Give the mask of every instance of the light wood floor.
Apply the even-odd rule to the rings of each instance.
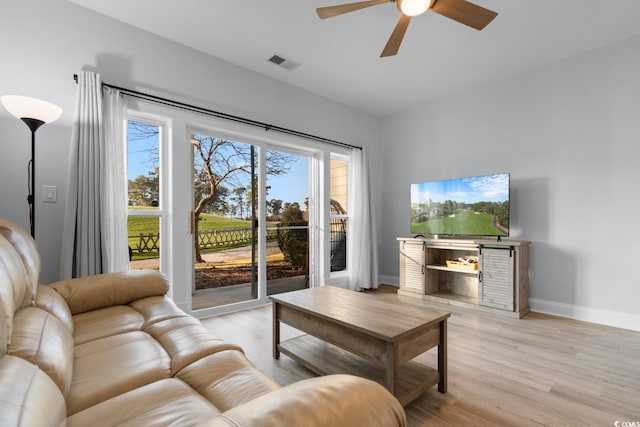
[[[512,319],[465,309],[404,298],[412,304],[436,307],[453,313],[448,323],[448,344],[449,392],[443,395],[433,388],[405,408],[410,426],[614,426],[615,421],[640,421],[640,333],[535,313],[531,313],[522,319]],[[242,346],[248,357],[257,367],[283,385],[315,375],[283,355],[279,361],[271,357],[271,305],[246,311],[203,320],[204,325],[217,336]],[[420,361],[435,365],[438,354],[433,350],[418,357]],[[394,287],[382,286],[379,290],[369,292],[384,298],[395,292]],[[300,331],[284,326],[281,334],[283,340],[299,335]]]

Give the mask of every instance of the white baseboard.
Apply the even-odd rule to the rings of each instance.
[[[570,318],[577,320],[609,326],[636,331],[640,331],[640,315],[613,311],[581,306],[573,305],[538,299],[529,299],[529,302],[531,311]],[[398,286],[399,281],[399,277],[395,276],[380,275],[379,278],[380,283]]]
[[[386,285],[400,286],[399,284],[401,279],[397,276],[387,276],[381,273],[378,277],[378,282],[383,283]]]
[[[640,315],[613,311],[581,306],[567,304],[537,299],[529,299],[531,311],[571,318],[573,319],[636,331],[640,331]]]
[[[396,276],[379,275],[379,282],[383,284],[386,284],[394,286],[399,287],[399,278],[400,277]]]

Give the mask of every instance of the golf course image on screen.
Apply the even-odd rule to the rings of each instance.
[[[510,188],[510,177],[508,173],[480,176],[411,184],[411,207],[410,230],[412,234],[475,236],[508,236],[510,208],[509,204]]]

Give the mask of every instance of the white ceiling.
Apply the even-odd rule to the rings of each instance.
[[[432,100],[508,77],[568,57],[640,34],[640,0],[478,0],[474,3],[500,13],[496,19],[480,32],[431,12],[413,18],[397,57],[378,58],[399,17],[395,3],[384,4],[324,20],[317,18],[314,8],[357,1],[353,0],[180,0],[69,0],[75,3],[251,70],[380,117],[422,105]],[[289,71],[266,61],[274,52],[301,64],[296,70]]]

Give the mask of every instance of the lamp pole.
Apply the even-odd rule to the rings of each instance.
[[[36,157],[35,154],[35,134],[38,128],[46,123],[42,120],[31,118],[26,118],[24,117],[20,119],[28,126],[31,131],[31,150],[30,173],[30,181],[28,186],[29,192],[27,199],[29,206],[30,230],[31,236],[35,238],[35,199],[34,201],[35,193],[35,177],[36,173],[35,162]]]

